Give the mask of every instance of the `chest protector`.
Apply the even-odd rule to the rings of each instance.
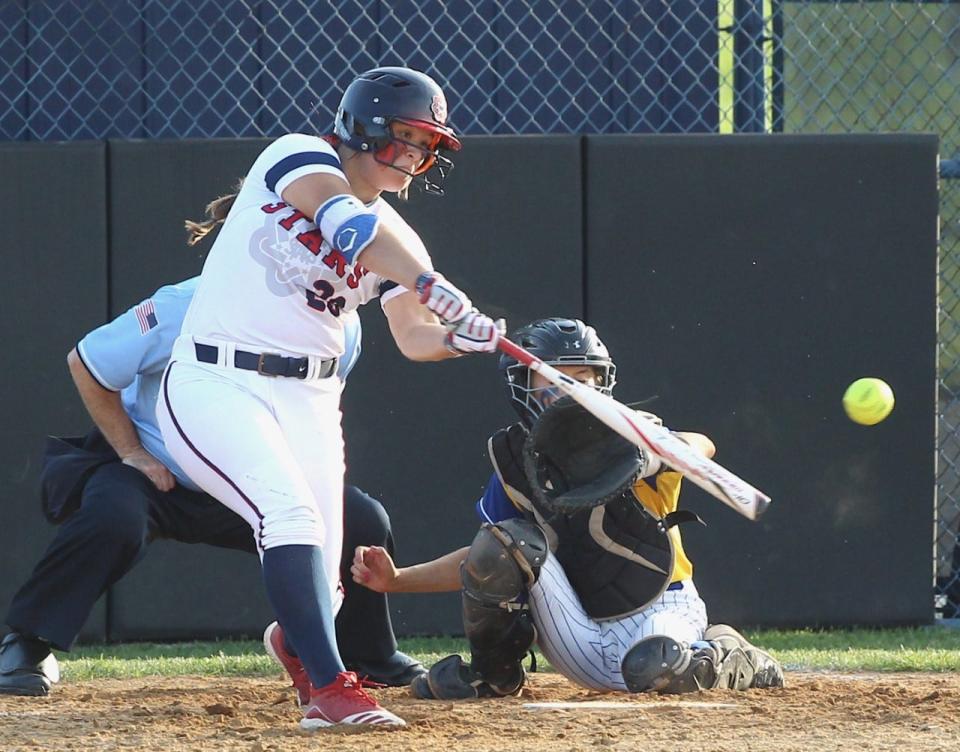
[[[527,433],[520,423],[495,433],[488,441],[488,450],[497,475],[511,500],[521,508],[527,518],[536,522],[543,529],[552,553],[560,563],[587,614],[594,620],[614,619],[641,611],[662,594],[670,582],[674,567],[675,551],[667,528],[684,518],[684,512],[660,521],[644,507],[631,489],[604,505],[572,513],[555,513],[542,507],[536,500],[523,469],[523,448]]]

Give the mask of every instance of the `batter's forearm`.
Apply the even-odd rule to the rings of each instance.
[[[384,306],[384,311],[387,317],[391,332],[398,347],[406,358],[416,361],[436,361],[456,357],[457,353],[452,352],[446,345],[447,330],[432,313],[420,304],[415,293],[407,292],[390,299]]]
[[[446,345],[447,329],[443,325],[425,323],[411,328],[405,332],[402,340],[397,342],[398,346],[405,357],[411,360],[422,362],[444,360],[462,355],[453,351]]]
[[[392,280],[411,291],[415,289],[417,277],[424,272],[429,271],[428,267],[407,248],[392,231],[389,227],[381,222],[377,235],[371,244],[361,251],[357,259],[363,267],[386,279]]]
[[[470,547],[464,547],[432,561],[399,569],[397,578],[394,582],[391,591],[396,592],[449,592],[461,590],[460,567],[467,555]]]
[[[74,349],[69,354],[67,360],[69,369],[75,385],[86,408],[95,424],[119,456],[123,458],[143,448],[135,427],[123,407],[120,393],[105,389],[92,376]]]

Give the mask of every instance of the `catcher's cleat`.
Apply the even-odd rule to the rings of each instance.
[[[289,653],[285,648],[282,627],[276,622],[272,622],[265,630],[263,637],[264,646],[268,654],[283,667],[291,678],[293,686],[296,690],[298,706],[305,707],[310,701],[312,685],[302,663],[299,658]]]
[[[721,657],[717,670],[717,681],[713,688],[745,690],[754,685],[755,670],[753,664],[739,645],[734,646],[714,641],[715,650],[719,650]]]
[[[713,641],[726,648],[736,646],[740,648],[753,669],[753,676],[748,688],[775,688],[784,686],[784,675],[780,663],[767,652],[755,646],[731,626],[723,624],[716,624],[708,627],[703,635],[705,640]]]
[[[7,635],[0,643],[0,694],[28,696],[44,696],[49,693],[52,685],[60,680],[59,667],[56,659],[51,652],[48,644],[40,640],[31,639],[14,632]]]
[[[749,687],[763,689],[784,687],[784,675],[782,665],[768,653],[758,648],[745,650],[747,657],[754,666],[754,679]]]
[[[372,725],[394,727],[406,725],[405,721],[382,707],[362,689],[356,674],[349,672],[339,672],[333,682],[323,687],[313,689],[304,711],[304,716],[300,723],[301,729],[312,730],[338,725]]]
[[[344,663],[348,671],[353,671],[364,681],[368,681],[382,686],[395,687],[407,686],[418,677],[426,674],[427,670],[415,659],[397,650],[390,658],[380,661],[351,660],[344,658]]]
[[[411,684],[411,694],[418,699],[429,699],[453,700],[500,697],[518,694],[525,680],[525,673],[518,663],[520,675],[516,682],[507,687],[495,687],[485,681],[465,663],[459,655],[455,654],[445,658],[433,665],[427,674],[417,677]]]

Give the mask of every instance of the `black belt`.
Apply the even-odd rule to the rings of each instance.
[[[233,367],[244,370],[255,371],[263,375],[304,379],[308,376],[309,357],[287,357],[273,353],[257,353],[235,350]],[[219,362],[219,350],[217,346],[195,343],[196,359],[201,362],[215,364]],[[320,361],[317,378],[326,378],[334,374],[337,366],[337,358],[333,358]]]

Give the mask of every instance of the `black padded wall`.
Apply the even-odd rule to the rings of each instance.
[[[686,537],[700,586],[713,620],[772,625],[915,623],[932,620],[931,538],[935,477],[937,218],[936,137],[920,135],[883,136],[612,137],[588,139],[588,312],[618,360],[621,400],[658,396],[649,406],[673,428],[703,431],[717,441],[717,460],[773,496],[773,505],[759,524],[752,524],[688,484],[684,497],[709,522],[709,529],[687,528]],[[850,423],[840,407],[845,386],[862,375],[887,379],[897,395],[897,407],[887,421],[873,428]]]
[[[480,309],[506,318],[511,329],[539,315],[586,316],[600,331],[620,365],[618,396],[627,402],[659,394],[648,406],[674,427],[701,430],[717,440],[719,461],[773,495],[774,504],[760,524],[750,523],[689,485],[683,498],[710,523],[684,533],[713,620],[762,625],[915,623],[931,619],[936,304],[936,138],[924,136],[748,137],[523,137],[468,137],[442,199],[414,192],[398,209],[422,235],[438,269],[469,292]],[[159,287],[199,272],[209,241],[195,250],[185,247],[182,220],[201,216],[206,201],[229,190],[266,142],[243,140],[89,144],[0,147],[9,227],[5,283],[14,306],[3,331],[15,368],[7,368],[3,426],[6,524],[0,529],[1,597],[7,602],[54,533],[40,518],[35,485],[43,434],[81,433],[90,425],[65,370],[64,357],[77,338]],[[392,515],[400,564],[413,563],[470,543],[478,523],[472,507],[491,472],[484,440],[513,418],[493,355],[438,364],[412,364],[398,354],[376,303],[363,310],[364,352],[344,395],[349,480],[381,499]],[[117,640],[257,634],[270,618],[255,556],[175,543],[158,543],[132,574],[112,590],[109,636]],[[847,383],[862,375],[881,376],[894,386],[898,405],[889,420],[874,428],[855,426],[842,413],[839,400]],[[456,595],[393,597],[398,634],[461,632]],[[33,196],[51,194],[49,174],[56,174],[53,220],[38,231]],[[98,639],[108,634],[101,606],[84,635]]]
[[[231,193],[269,139],[188,140],[179,141],[117,140],[109,142],[111,315],[117,315],[138,302],[161,285],[182,280],[200,273],[209,240],[191,248],[186,245],[185,219],[202,220],[207,203],[218,196]]]
[[[4,345],[3,393],[0,444],[3,458],[0,494],[3,522],[0,528],[0,601],[4,616],[10,600],[35,565],[55,531],[41,516],[38,489],[39,462],[45,434],[80,435],[88,429],[86,414],[74,390],[66,364],[66,355],[81,335],[106,320],[107,223],[105,146],[100,143],[0,145],[0,206],[4,206],[4,233],[2,285],[5,299],[0,331]],[[89,639],[102,639],[105,633],[104,603],[101,599],[82,634]]]

